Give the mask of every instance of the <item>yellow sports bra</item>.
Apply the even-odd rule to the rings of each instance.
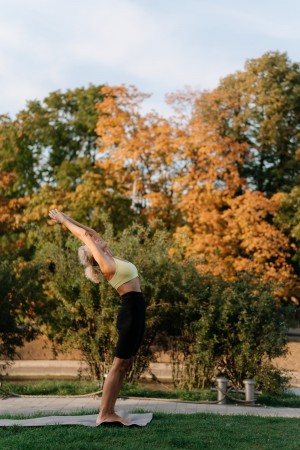
[[[123,260],[116,257],[113,257],[114,260],[116,265],[116,269],[115,273],[112,278],[108,281],[112,286],[113,288],[117,289],[122,285],[129,281],[130,281],[135,278],[138,277],[138,273],[137,269],[135,265],[128,261]]]

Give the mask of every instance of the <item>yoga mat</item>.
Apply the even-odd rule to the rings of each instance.
[[[38,426],[61,425],[80,425],[92,427],[96,427],[100,425],[96,424],[97,415],[82,415],[80,416],[52,416],[42,417],[30,419],[0,419],[0,427],[9,426],[26,426],[31,427]],[[129,414],[123,411],[118,411],[117,414],[122,417],[130,420],[129,424],[123,425],[128,427],[133,426],[146,426],[152,419],[153,415],[152,413],[136,414]],[[103,426],[112,426],[116,423],[114,421],[113,424],[107,425]],[[117,427],[120,424],[116,424]]]

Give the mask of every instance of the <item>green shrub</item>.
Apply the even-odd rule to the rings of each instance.
[[[214,377],[224,373],[237,387],[242,387],[244,378],[254,378],[257,382],[257,387],[272,392],[278,392],[287,382],[287,377],[272,365],[272,359],[286,354],[287,334],[287,329],[285,321],[285,310],[280,302],[274,300],[272,286],[255,277],[250,273],[239,275],[237,281],[226,281],[217,277],[212,284],[206,286],[205,293],[199,296],[198,312],[199,316],[195,321],[185,322],[185,326],[180,336],[174,338],[177,348],[177,358],[176,365],[181,367],[180,375],[174,381],[177,386],[188,387],[204,387],[209,385]],[[180,366],[180,351],[186,364]],[[186,308],[195,310],[195,304],[189,304]]]
[[[225,373],[233,383],[241,388],[244,378],[255,378],[259,387],[275,393],[286,384],[286,377],[272,366],[272,359],[286,354],[287,332],[285,320],[285,309],[281,303],[274,300],[273,286],[258,279],[251,273],[240,274],[235,282],[197,272],[194,262],[184,260],[168,233],[153,223],[146,227],[134,224],[114,239],[111,225],[107,225],[105,239],[110,243],[114,253],[134,262],[138,267],[143,291],[147,302],[147,323],[146,334],[132,370],[127,379],[137,381],[155,357],[154,350],[170,351],[174,385],[181,388],[202,388],[210,386],[214,377]],[[41,319],[46,326],[48,335],[55,342],[62,343],[67,347],[79,348],[89,366],[92,378],[102,380],[112,362],[117,335],[115,324],[120,304],[119,296],[104,279],[98,286],[86,279],[78,262],[77,253],[78,242],[59,227],[51,242],[41,238],[39,246],[38,260],[43,263],[42,280],[47,299]]]
[[[95,285],[84,277],[84,272],[78,261],[77,253],[78,243],[61,228],[58,228],[51,242],[40,235],[39,250],[36,256],[43,266],[41,275],[48,300],[40,319],[46,326],[47,335],[56,343],[63,344],[65,348],[76,348],[81,350],[83,357],[88,364],[92,378],[102,380],[112,362],[117,336],[115,323],[120,305],[119,295],[104,279],[99,285]],[[145,336],[131,372],[128,377],[129,381],[138,380],[154,358],[153,345],[156,338],[164,332],[171,334],[183,325],[183,310],[189,294],[186,290],[184,278],[186,264],[182,261],[176,262],[170,256],[170,249],[174,244],[166,231],[157,229],[157,223],[146,227],[136,224],[128,228],[117,238],[113,238],[112,228],[107,224],[105,238],[109,243],[115,254],[131,261],[138,267],[142,288],[147,304],[147,324]]]

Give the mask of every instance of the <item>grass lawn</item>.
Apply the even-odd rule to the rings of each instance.
[[[35,380],[37,381],[20,383],[4,382],[2,386],[6,390],[21,394],[36,395],[78,395],[99,391],[98,382],[78,380],[74,381],[58,380]],[[176,389],[168,390],[162,390],[150,389],[146,386],[125,384],[121,392],[121,396],[143,397],[156,398],[177,399],[189,401],[204,401],[217,399],[217,394],[208,389],[200,390],[185,391]],[[265,394],[257,396],[256,404],[281,407],[291,407],[300,408],[300,396],[292,394],[286,394],[276,395]],[[240,398],[245,399],[241,395]]]
[[[174,415],[158,413],[154,413],[153,421],[147,426],[143,428],[91,428],[80,426],[54,426],[25,428],[21,427],[0,427],[0,450],[91,450],[95,449],[116,450],[186,450],[190,449],[201,450],[299,450],[300,446],[300,428],[298,419],[271,418],[244,416],[224,416],[212,414],[194,414],[190,415],[178,414]]]

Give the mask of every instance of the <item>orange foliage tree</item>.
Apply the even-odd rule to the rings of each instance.
[[[173,180],[178,169],[175,164],[176,148],[174,144],[173,129],[168,120],[160,117],[154,112],[142,115],[141,110],[141,104],[148,95],[140,93],[135,87],[103,87],[104,100],[97,105],[99,118],[96,130],[98,135],[99,151],[97,157],[97,163],[111,178],[120,180],[120,188],[122,192],[132,198],[135,208],[144,212],[148,219],[161,218],[169,227],[174,228],[180,221],[180,213],[176,207],[177,199],[173,184]]]
[[[300,293],[299,281],[289,261],[291,244],[288,238],[273,222],[280,204],[280,195],[276,194],[268,199],[263,192],[253,190],[241,170],[246,159],[251,159],[248,143],[240,137],[238,130],[234,133],[225,133],[224,117],[221,105],[226,104],[234,117],[234,111],[239,109],[240,95],[229,96],[226,90],[192,96],[188,93],[185,99],[183,94],[173,95],[172,103],[188,101],[191,115],[183,120],[173,122],[177,132],[177,146],[181,149],[182,171],[175,183],[177,188],[181,193],[179,206],[186,221],[185,226],[177,228],[177,239],[186,238],[186,255],[197,259],[199,269],[215,275],[221,275],[228,279],[234,279],[239,271],[251,270],[258,276],[262,276],[265,281],[279,282],[281,286],[274,292],[278,297],[296,300]],[[216,111],[206,116],[208,106]],[[178,111],[182,113],[183,107]]]
[[[299,281],[289,261],[291,244],[288,238],[273,221],[280,204],[280,194],[268,198],[265,193],[255,190],[246,176],[244,168],[253,158],[253,149],[245,137],[247,125],[239,113],[244,103],[243,92],[236,90],[217,89],[211,92],[198,93],[190,92],[173,94],[169,98],[177,114],[169,120],[160,118],[156,113],[141,114],[141,105],[146,96],[133,87],[118,86],[102,88],[103,101],[97,105],[99,116],[97,128],[99,150],[95,163],[104,170],[109,179],[118,180],[120,192],[136,201],[142,208],[142,214],[149,220],[160,217],[176,234],[178,239],[186,238],[186,257],[198,258],[201,270],[231,279],[240,271],[251,270],[268,281],[277,281],[283,286],[275,292],[278,296],[295,299],[299,294]]]

